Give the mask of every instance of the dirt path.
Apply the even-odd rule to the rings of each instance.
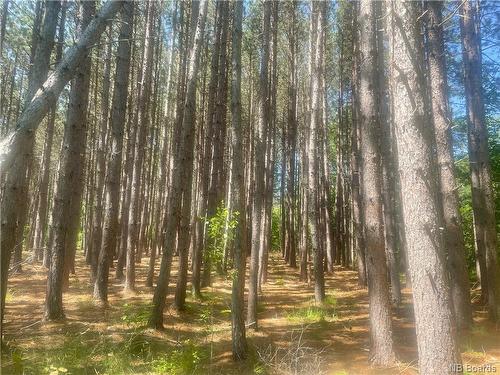
[[[394,311],[394,333],[400,364],[392,369],[375,369],[368,366],[369,338],[368,334],[367,291],[358,287],[355,271],[336,268],[334,274],[326,277],[328,299],[325,307],[314,306],[312,287],[300,282],[298,271],[285,266],[277,255],[270,258],[268,283],[264,286],[259,308],[259,331],[247,333],[252,347],[251,357],[244,363],[235,364],[231,361],[230,304],[230,282],[219,277],[212,287],[205,289],[203,301],[188,300],[186,311],[179,313],[170,309],[165,312],[166,331],[158,333],[144,328],[148,315],[153,290],[144,286],[147,260],[137,265],[137,293],[124,295],[120,281],[110,278],[110,307],[104,309],[92,303],[88,269],[79,258],[76,273],[71,276],[69,291],[64,295],[64,304],[67,317],[63,323],[45,323],[41,322],[45,292],[46,270],[41,266],[25,265],[24,273],[10,277],[4,328],[8,350],[2,351],[2,374],[139,374],[160,373],[183,374],[271,374],[275,373],[320,374],[416,374],[416,341],[413,326],[409,291],[405,290],[402,305]],[[475,326],[471,333],[461,339],[464,362],[472,364],[494,363],[500,373],[500,329],[485,321],[484,313],[475,306]]]

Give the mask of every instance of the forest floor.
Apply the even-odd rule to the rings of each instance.
[[[144,286],[147,264],[145,258],[137,267],[137,293],[123,294],[121,282],[110,276],[109,307],[104,308],[92,302],[88,268],[80,257],[77,261],[76,275],[71,275],[69,291],[64,294],[66,321],[59,323],[44,323],[42,319],[45,291],[46,270],[40,265],[24,264],[23,273],[10,277],[4,328],[6,347],[2,349],[2,374],[204,374],[335,374],[417,374],[416,340],[412,320],[411,296],[408,290],[404,290],[403,304],[394,311],[394,329],[396,349],[401,363],[390,369],[370,368],[368,360],[368,304],[367,291],[358,286],[356,272],[338,267],[326,279],[328,297],[324,307],[313,304],[313,287],[299,281],[298,270],[287,267],[278,255],[272,254],[269,264],[269,278],[263,289],[259,305],[259,330],[247,332],[252,353],[246,362],[235,364],[231,359],[230,303],[230,280],[218,277],[210,288],[203,289],[203,300],[187,299],[186,311],[179,313],[170,308],[165,313],[166,328],[162,333],[145,328],[149,313],[153,289]],[[500,372],[500,328],[486,321],[484,312],[475,304],[475,325],[472,331],[461,339],[463,361],[469,364],[492,364]]]

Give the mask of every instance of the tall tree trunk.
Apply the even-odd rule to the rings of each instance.
[[[447,275],[444,249],[439,228],[442,226],[440,215],[438,180],[434,173],[436,165],[433,155],[433,135],[432,128],[427,126],[427,111],[426,107],[423,70],[423,58],[421,46],[421,36],[418,18],[419,12],[419,4],[412,1],[392,1],[391,18],[393,35],[392,40],[391,88],[394,104],[393,108],[398,154],[398,171],[400,176],[408,261],[412,285],[419,358],[419,371],[424,374],[453,374],[452,364],[461,364],[458,344],[455,333],[448,275]]]
[[[2,236],[1,240],[2,278],[1,282],[2,304],[1,312],[3,316],[7,286],[7,276],[10,257],[17,242],[15,236],[17,224],[17,212],[18,202],[27,198],[24,192],[17,188],[20,180],[27,170],[27,163],[29,156],[25,151],[30,149],[31,139],[34,132],[51,107],[55,102],[66,84],[73,76],[80,63],[89,52],[88,46],[92,45],[102,32],[109,21],[121,6],[121,2],[111,1],[104,4],[98,15],[94,17],[92,21],[75,45],[66,53],[56,70],[42,85],[43,89],[38,91],[30,103],[25,108],[17,122],[16,131],[4,141],[4,153],[0,156],[2,173],[8,173],[5,192],[2,198]]]
[[[460,21],[462,41],[463,64],[468,130],[468,143],[472,193],[472,201],[474,221],[475,244],[480,266],[480,277],[482,292],[487,298],[489,316],[491,320],[496,321],[500,319],[500,271],[497,256],[498,249],[496,228],[494,195],[492,190],[491,171],[488,150],[488,132],[486,124],[483,87],[482,89],[482,64],[479,17],[476,2],[466,0],[460,8]]]
[[[372,62],[378,67],[378,74],[376,83],[378,92],[376,94],[380,125],[380,131],[379,135],[380,143],[380,147],[382,183],[383,218],[385,241],[385,250],[390,279],[392,303],[397,306],[401,303],[401,289],[399,268],[399,264],[397,256],[397,244],[394,203],[393,196],[395,195],[394,186],[394,164],[393,151],[391,147],[391,138],[389,109],[387,91],[387,82],[385,65],[384,44],[385,16],[385,8],[382,2],[375,2],[376,21],[376,40],[378,52],[377,55],[377,61]]]
[[[127,254],[126,259],[125,290],[132,291],[135,289],[135,256],[140,251],[139,244],[140,196],[141,189],[145,183],[141,183],[141,176],[143,169],[147,131],[149,124],[149,108],[151,92],[153,59],[153,42],[156,13],[155,9],[156,1],[150,1],[147,6],[146,31],[144,39],[144,45],[142,61],[142,72],[140,82],[140,89],[138,99],[138,110],[137,119],[139,122],[136,137],[131,184],[131,190],[128,223]]]
[[[319,149],[318,134],[319,130],[322,126],[322,118],[323,114],[322,109],[323,102],[322,91],[322,78],[323,67],[321,63],[324,49],[324,39],[323,20],[326,12],[325,3],[320,1],[312,1],[312,7],[311,18],[313,34],[313,45],[311,49],[311,78],[310,87],[311,115],[309,129],[307,129],[307,158],[305,162],[307,163],[307,195],[308,207],[307,214],[309,237],[313,259],[315,286],[315,299],[317,303],[321,303],[325,296],[324,274],[323,263],[323,255],[322,248],[319,243],[318,221],[320,216],[318,191],[319,193],[318,160],[317,150]]]
[[[47,223],[48,215],[47,210],[48,206],[49,184],[50,167],[56,114],[56,105],[52,105],[48,119],[42,159],[40,165],[40,173],[38,182],[39,188],[38,206],[36,211],[34,239],[33,244],[35,256],[36,260],[48,259],[47,234]],[[58,64],[62,57],[62,53],[65,36],[65,28],[67,4],[65,1],[61,9],[61,15],[58,34],[58,40],[56,50],[56,64]],[[48,267],[48,263],[43,262],[45,266]],[[46,253],[47,257],[42,255]]]
[[[383,215],[380,137],[381,127],[377,109],[378,84],[375,3],[370,0],[361,0],[358,19],[360,29],[359,36],[359,52],[361,56],[359,70],[360,77],[359,84],[359,105],[360,147],[362,170],[362,180],[363,220],[367,269],[367,277],[369,297],[370,329],[371,346],[370,351],[370,359],[375,365],[390,366],[395,360],[392,332],[391,308],[384,241],[384,220]]]
[[[64,318],[62,299],[62,293],[64,273],[71,250],[76,246],[76,230],[79,225],[82,191],[83,193],[84,164],[87,123],[87,111],[90,81],[91,58],[89,53],[83,58],[71,87],[69,103],[58,171],[57,184],[55,193],[52,223],[54,234],[51,246],[51,258],[48,271],[45,316],[46,320],[56,320]],[[80,20],[78,28],[80,31],[85,29],[90,22],[95,12],[95,2],[82,2],[80,6]]]
[[[191,51],[187,85],[186,92],[186,99],[184,107],[182,135],[181,143],[179,151],[180,159],[182,162],[181,172],[179,177],[182,200],[182,205],[180,211],[180,217],[178,235],[179,269],[174,304],[178,310],[183,310],[185,303],[187,281],[191,215],[194,156],[194,152],[196,120],[196,100],[197,78],[204,38],[204,32],[206,20],[206,10],[207,4],[203,2],[203,8],[198,17],[195,29],[195,21],[191,19],[192,29],[193,46]]]
[[[114,250],[117,245],[117,236],[119,232],[118,217],[119,212],[120,180],[122,160],[124,127],[127,107],[127,100],[130,68],[131,48],[131,40],[133,27],[134,5],[132,1],[126,1],[121,12],[121,22],[116,60],[116,66],[110,122],[111,128],[111,137],[110,141],[111,149],[110,158],[107,163],[105,203],[105,212],[103,226],[102,244],[100,250],[94,287],[94,297],[103,303],[107,303],[109,269]]]
[[[233,195],[234,209],[237,214],[238,225],[235,231],[234,246],[234,266],[235,272],[232,283],[231,309],[232,313],[232,351],[234,360],[242,360],[246,358],[248,349],[245,330],[244,307],[244,297],[247,245],[245,187],[244,170],[243,137],[244,131],[241,119],[241,53],[242,33],[243,1],[233,1],[234,7],[232,42],[232,93],[231,97],[232,121],[233,167],[234,178],[233,183]]]
[[[59,0],[46,4],[40,31],[35,27],[33,31],[34,51],[32,54],[33,63],[30,69],[27,93],[25,99],[25,107],[31,102],[37,91],[42,85],[46,78],[49,71],[50,59],[54,43],[54,38],[61,4]],[[12,173],[18,177],[16,184],[16,189],[26,198],[19,201],[15,208],[15,212],[17,223],[15,231],[15,241],[16,245],[14,254],[13,265],[13,271],[17,272],[21,272],[22,252],[24,240],[24,233],[29,207],[29,188],[30,178],[33,160],[33,151],[35,138],[33,133],[28,133],[25,146],[23,151],[25,159],[24,165],[18,173]]]
[[[258,327],[257,316],[259,257],[263,243],[262,237],[264,231],[263,220],[265,213],[265,197],[266,193],[265,178],[266,129],[269,123],[269,116],[268,67],[270,51],[270,22],[272,1],[266,0],[263,5],[264,9],[263,20],[263,25],[261,41],[262,47],[262,53],[260,65],[259,96],[259,117],[257,126],[254,137],[255,141],[254,182],[254,186],[252,208],[252,230],[251,253],[248,292],[247,325],[255,330]]]
[[[444,40],[442,21],[442,12],[443,2],[428,2],[427,7],[429,12],[428,31],[428,58],[432,104],[432,116],[436,141],[436,147],[439,170],[441,199],[443,207],[443,216],[445,228],[444,235],[445,247],[447,251],[449,272],[451,280],[451,295],[458,329],[469,329],[472,323],[472,312],[470,298],[470,288],[466,263],[462,223],[459,208],[459,199],[456,186],[457,186],[454,170],[451,130],[451,116],[448,101],[448,92],[446,72]]]
[[[159,201],[157,205],[157,209],[155,215],[156,222],[155,233],[155,249],[161,245],[161,217],[167,191],[164,187],[168,186],[168,170],[171,153],[172,126],[173,122],[172,113],[174,108],[172,91],[174,66],[177,62],[178,50],[175,46],[175,42],[179,39],[178,36],[178,18],[177,14],[178,4],[176,0],[172,14],[172,33],[170,37],[170,42],[168,50],[169,54],[169,61],[167,74],[166,78],[167,82],[167,86],[165,90],[166,94],[164,109],[165,124],[164,126],[162,151],[160,169],[160,186]],[[153,280],[155,260],[151,260],[146,283],[148,286],[153,286]]]
[[[207,14],[208,0],[201,0],[197,26],[194,35],[193,46],[190,53],[190,57],[184,108],[182,126],[180,143],[174,163],[174,168],[166,216],[164,221],[165,229],[165,238],[159,276],[153,299],[153,310],[148,324],[152,327],[158,329],[163,328],[163,313],[170,275],[171,265],[176,238],[176,231],[181,215],[184,219],[181,231],[183,236],[189,237],[189,222],[185,221],[190,219],[190,202],[195,121],[195,99],[200,56]],[[181,213],[180,197],[186,187],[185,196],[189,195],[189,199],[182,202],[187,204],[181,208],[185,211]],[[188,244],[179,242],[184,246]]]
[[[111,35],[108,35],[106,42],[106,50],[103,54],[103,58],[105,65],[102,79],[103,83],[101,89],[101,116],[97,144],[96,161],[97,167],[94,202],[93,232],[90,246],[87,251],[91,251],[91,274],[92,281],[95,281],[97,271],[99,254],[102,243],[103,223],[103,198],[106,170],[106,157],[108,125],[109,103],[111,66],[111,56],[112,50]],[[100,87],[96,84],[96,90]]]
[[[359,43],[360,33],[359,27],[353,28],[353,50],[352,83],[352,99],[353,105],[351,143],[351,172],[353,227],[353,244],[357,263],[358,283],[361,287],[367,287],[367,282],[364,233],[363,227],[363,210],[361,192],[362,170],[362,164],[360,158],[359,146],[361,137],[359,124],[361,107],[359,103],[360,73],[360,62]],[[357,25],[357,19],[359,11],[355,9],[353,22]]]

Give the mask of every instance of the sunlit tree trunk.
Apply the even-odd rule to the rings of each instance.
[[[362,170],[361,189],[365,243],[365,254],[367,266],[367,278],[369,297],[370,331],[371,344],[370,351],[370,360],[376,365],[389,366],[395,362],[395,354],[393,344],[391,309],[385,252],[383,207],[382,196],[382,177],[380,141],[381,125],[377,106],[378,84],[375,3],[370,0],[361,0],[359,8],[358,21],[359,29],[359,51],[360,55],[359,76],[359,104],[360,150]]]
[[[45,316],[46,320],[56,320],[64,318],[62,299],[63,278],[68,258],[71,254],[72,249],[76,247],[76,230],[79,226],[81,205],[83,189],[87,124],[87,112],[90,82],[91,59],[89,52],[82,60],[71,86],[69,103],[57,176],[57,185],[55,191],[52,224],[54,235],[50,245],[51,251],[51,258],[48,271]],[[80,9],[80,18],[78,30],[83,31],[90,22],[95,12],[95,2],[81,2]]]
[[[199,63],[207,13],[208,0],[201,0],[200,5],[200,13],[198,17],[198,21],[193,38],[194,43],[190,53],[189,68],[187,77],[186,99],[183,112],[182,131],[180,142],[174,168],[166,216],[164,221],[165,229],[165,238],[159,276],[153,299],[153,310],[148,324],[152,327],[158,329],[163,328],[163,313],[170,275],[173,250],[175,245],[177,225],[181,216],[179,198],[183,188],[189,187],[186,192],[190,199],[190,193],[192,174],[192,161],[195,120],[195,105],[197,77],[199,68]],[[190,211],[184,206],[183,218],[190,220]],[[182,235],[186,236],[185,231]],[[178,164],[182,162],[182,166]]]
[[[482,66],[480,28],[480,21],[475,1],[466,0],[460,8],[460,24],[461,28],[464,75],[468,130],[468,141],[474,223],[475,245],[480,267],[480,277],[482,292],[487,302],[490,319],[496,321],[500,319],[500,271],[497,257],[498,245],[496,229],[494,196],[492,187],[490,162],[488,151],[488,130],[486,124],[484,97],[482,82]]]
[[[435,131],[437,157],[439,165],[440,189],[440,194],[443,207],[443,216],[445,228],[444,235],[445,246],[448,256],[448,264],[451,281],[451,295],[458,329],[469,329],[472,323],[472,312],[470,298],[470,288],[466,263],[462,223],[459,208],[459,200],[454,169],[454,163],[452,147],[451,122],[451,115],[448,103],[448,92],[446,72],[444,38],[442,20],[443,2],[428,2],[427,7],[429,12],[428,31],[428,59],[432,109],[431,113]]]
[[[419,359],[419,371],[423,374],[453,374],[452,365],[461,363],[458,344],[455,333],[448,275],[447,276],[444,246],[441,239],[441,229],[438,180],[435,174],[436,166],[433,156],[433,128],[428,126],[428,113],[426,107],[423,67],[422,39],[418,17],[420,13],[418,3],[411,1],[392,1],[390,14],[393,34],[391,47],[392,51],[390,80],[394,106],[393,111],[398,153],[398,171],[400,178],[408,263],[412,286]]]
[[[234,360],[242,360],[246,358],[248,349],[246,338],[244,312],[244,290],[245,284],[247,233],[244,168],[243,141],[243,124],[241,120],[241,52],[243,5],[243,1],[233,1],[234,9],[232,39],[232,69],[231,104],[232,122],[233,168],[234,177],[233,192],[234,211],[237,215],[238,225],[235,230],[234,249],[234,268],[235,272],[232,283],[232,352]]]
[[[118,242],[119,227],[118,223],[120,188],[120,179],[122,162],[124,128],[127,106],[127,100],[129,80],[132,36],[134,7],[133,2],[129,1],[124,4],[121,13],[121,20],[119,36],[119,42],[116,59],[116,66],[110,122],[111,129],[110,138],[111,151],[110,158],[107,162],[106,177],[105,212],[104,217],[102,243],[100,250],[94,287],[94,297],[103,303],[107,303],[109,270],[114,250]]]

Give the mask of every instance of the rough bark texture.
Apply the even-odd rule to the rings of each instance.
[[[153,43],[155,19],[156,15],[155,10],[155,1],[148,2],[147,13],[146,28],[142,61],[142,71],[140,77],[138,101],[138,111],[137,115],[138,127],[134,151],[131,184],[131,190],[128,223],[127,254],[126,259],[125,289],[129,291],[133,291],[135,287],[135,268],[136,254],[140,253],[139,235],[140,207],[140,199],[141,187],[145,184],[141,179],[143,170],[146,142],[147,131],[149,124],[149,108],[151,92],[153,59]]]
[[[381,128],[377,108],[377,61],[376,28],[375,3],[370,0],[361,0],[358,18],[360,30],[359,36],[360,70],[359,93],[359,105],[360,147],[362,170],[362,181],[361,185],[363,205],[363,222],[365,241],[365,252],[367,267],[367,277],[369,297],[370,333],[371,342],[370,360],[376,365],[390,366],[395,360],[392,332],[391,306],[389,294],[389,284],[387,278],[387,269],[385,253],[383,215],[380,137]]]
[[[317,153],[320,145],[318,135],[319,130],[322,125],[322,94],[321,80],[323,69],[322,64],[323,44],[324,40],[323,19],[325,16],[325,2],[313,1],[312,6],[311,22],[314,23],[312,27],[314,31],[312,52],[311,57],[311,78],[310,87],[311,109],[311,117],[309,127],[307,130],[307,193],[308,207],[307,214],[309,237],[313,259],[315,287],[315,299],[317,303],[321,303],[325,296],[324,274],[323,267],[323,253],[322,248],[319,243],[319,230],[318,225],[319,213],[319,202],[318,191],[319,181],[318,170],[319,166]]]
[[[11,253],[16,244],[15,233],[17,225],[16,215],[18,202],[27,199],[26,195],[18,188],[18,175],[26,173],[28,156],[25,152],[29,150],[30,138],[50,108],[56,101],[63,88],[72,77],[83,58],[89,52],[88,47],[92,45],[104,29],[108,20],[119,10],[122,3],[111,1],[103,5],[99,14],[92,21],[76,44],[66,54],[57,68],[44,83],[42,87],[35,95],[33,99],[25,108],[17,122],[16,131],[4,141],[0,148],[1,152],[0,158],[2,173],[8,173],[5,193],[2,198],[2,235],[1,242],[2,264],[2,317],[3,315],[7,282],[7,271]]]
[[[64,318],[62,302],[63,275],[68,256],[72,248],[76,246],[76,232],[80,219],[79,213],[83,188],[83,180],[87,122],[87,112],[90,81],[90,73],[91,63],[90,54],[86,54],[78,68],[75,78],[72,82],[69,101],[69,106],[64,131],[64,136],[58,170],[57,184],[54,199],[54,206],[52,220],[53,239],[50,245],[51,254],[47,282],[47,288],[45,314],[46,320],[55,320]],[[92,18],[95,11],[95,2],[85,2],[81,4],[79,30],[84,30]]]
[[[358,284],[363,287],[367,287],[367,282],[365,256],[365,247],[362,216],[363,212],[361,194],[361,186],[362,174],[359,148],[360,140],[360,131],[359,120],[360,116],[359,95],[360,80],[359,69],[360,62],[359,45],[359,27],[354,28],[353,43],[354,60],[353,63],[352,82],[353,118],[351,134],[351,174],[352,198],[353,240],[353,245],[356,258],[358,278]],[[356,9],[353,22],[357,22],[358,10]]]
[[[272,1],[265,1],[263,5],[264,7],[262,40],[262,54],[260,63],[259,96],[259,117],[254,136],[255,145],[254,176],[253,182],[252,227],[251,253],[248,292],[247,325],[252,328],[257,329],[257,315],[259,255],[262,251],[264,226],[265,208],[265,197],[266,191],[265,178],[266,131],[269,121],[269,108],[268,104],[269,96],[268,82],[269,76],[268,68],[270,45],[270,22]]]
[[[107,303],[109,269],[114,250],[117,245],[117,238],[119,230],[118,220],[120,189],[120,180],[122,161],[124,127],[126,114],[131,52],[131,40],[133,25],[133,2],[127,0],[123,6],[121,13],[121,24],[119,36],[120,41],[117,49],[116,66],[110,123],[111,129],[111,154],[107,166],[105,204],[102,244],[99,255],[96,278],[94,286],[94,297],[103,303]]]
[[[197,78],[199,66],[200,54],[206,20],[208,4],[207,0],[200,1],[200,12],[194,38],[194,43],[190,55],[187,84],[186,99],[183,114],[182,128],[173,130],[182,132],[179,146],[174,162],[174,168],[172,176],[171,189],[168,201],[167,212],[164,222],[165,238],[163,248],[163,252],[157,286],[154,293],[152,313],[148,324],[153,328],[160,329],[163,327],[163,312],[165,305],[165,300],[168,290],[168,284],[170,276],[172,257],[176,239],[176,231],[181,213],[180,201],[179,197],[181,196],[183,184],[189,176],[189,171],[185,171],[181,172],[181,160],[183,168],[189,169],[192,179],[192,160],[195,119],[195,99]],[[191,164],[189,165],[185,157],[189,157],[189,153],[191,153]]]
[[[183,112],[182,137],[179,152],[181,163],[181,172],[179,178],[182,200],[178,236],[179,270],[175,296],[175,307],[180,310],[184,309],[186,293],[190,232],[192,197],[193,169],[195,136],[196,120],[196,99],[197,79],[201,54],[201,50],[203,46],[207,9],[207,3],[203,2],[200,6],[200,13],[196,22],[196,28],[192,28],[194,41],[190,56],[186,92],[186,99]],[[191,20],[193,26],[195,21]]]
[[[466,263],[462,223],[459,208],[459,200],[454,169],[451,130],[451,116],[448,101],[448,91],[446,73],[444,39],[442,21],[442,2],[428,2],[427,7],[429,12],[428,31],[428,52],[429,74],[432,104],[432,117],[436,142],[436,149],[439,168],[441,202],[443,207],[444,233],[444,242],[448,257],[448,267],[451,284],[451,295],[458,329],[469,329],[472,323],[472,313],[470,297],[470,288]]]
[[[100,251],[102,245],[103,221],[103,203],[104,199],[103,195],[104,191],[106,171],[106,152],[108,141],[107,132],[108,134],[109,112],[110,79],[111,69],[111,59],[112,47],[110,31],[109,31],[106,39],[104,39],[106,44],[105,51],[102,52],[104,62],[103,83],[101,89],[101,118],[96,145],[96,161],[97,167],[93,209],[92,236],[91,241],[86,248],[86,251],[91,253],[91,280],[94,281],[96,276]],[[97,102],[97,92],[100,86],[96,83],[95,88]],[[98,71],[96,68],[96,75]]]
[[[446,261],[440,231],[441,224],[435,160],[433,158],[433,132],[428,123],[424,94],[423,57],[422,53],[418,2],[410,1],[392,1],[391,18],[393,34],[391,67],[391,91],[394,101],[393,116],[396,132],[398,155],[398,171],[400,177],[408,262],[412,286],[419,359],[419,371],[423,374],[453,374],[451,365],[461,363],[458,345],[455,334],[448,276],[446,272]]]
[[[32,64],[29,73],[29,78],[27,91],[24,101],[26,106],[30,103],[36,92],[42,85],[46,78],[49,71],[50,59],[54,43],[54,37],[61,4],[59,0],[47,4],[40,29],[39,28],[38,20],[35,21],[33,32],[32,45]],[[22,252],[24,241],[24,233],[29,207],[29,185],[33,159],[33,151],[35,139],[33,132],[26,135],[23,152],[24,158],[24,163],[19,170],[15,170],[9,177],[13,177],[16,181],[14,181],[16,193],[26,199],[18,199],[15,209],[15,218],[16,224],[14,236],[15,249],[12,267],[14,272],[21,272]],[[6,216],[9,218],[10,214],[8,210]]]
[[[474,220],[475,243],[479,264],[483,266],[480,272],[480,277],[483,296],[487,297],[488,308],[490,319],[496,321],[500,319],[500,273],[497,255],[498,247],[495,223],[495,207],[488,150],[488,132],[486,124],[483,87],[482,89],[482,64],[480,38],[480,30],[476,2],[466,0],[460,8],[460,21],[462,40],[463,65],[468,127],[468,142],[472,192],[472,201]]]
[[[46,133],[42,159],[40,163],[39,187],[38,204],[36,212],[34,240],[33,241],[34,253],[36,260],[48,259],[48,253],[46,245],[48,213],[49,178],[52,150],[56,112],[56,104],[51,109],[47,124]],[[59,63],[62,57],[62,52],[65,36],[65,27],[67,6],[66,3],[61,8],[61,15],[58,34],[58,40],[56,50],[56,64]],[[48,268],[48,261],[43,263]]]
[[[234,10],[232,44],[232,94],[231,98],[232,120],[233,164],[234,181],[233,194],[234,209],[237,214],[238,225],[235,232],[234,245],[234,273],[232,285],[231,309],[232,313],[232,351],[234,360],[242,360],[246,358],[248,349],[246,338],[244,312],[244,296],[247,244],[245,188],[243,144],[243,133],[241,117],[241,52],[243,5],[243,1],[234,1]]]

